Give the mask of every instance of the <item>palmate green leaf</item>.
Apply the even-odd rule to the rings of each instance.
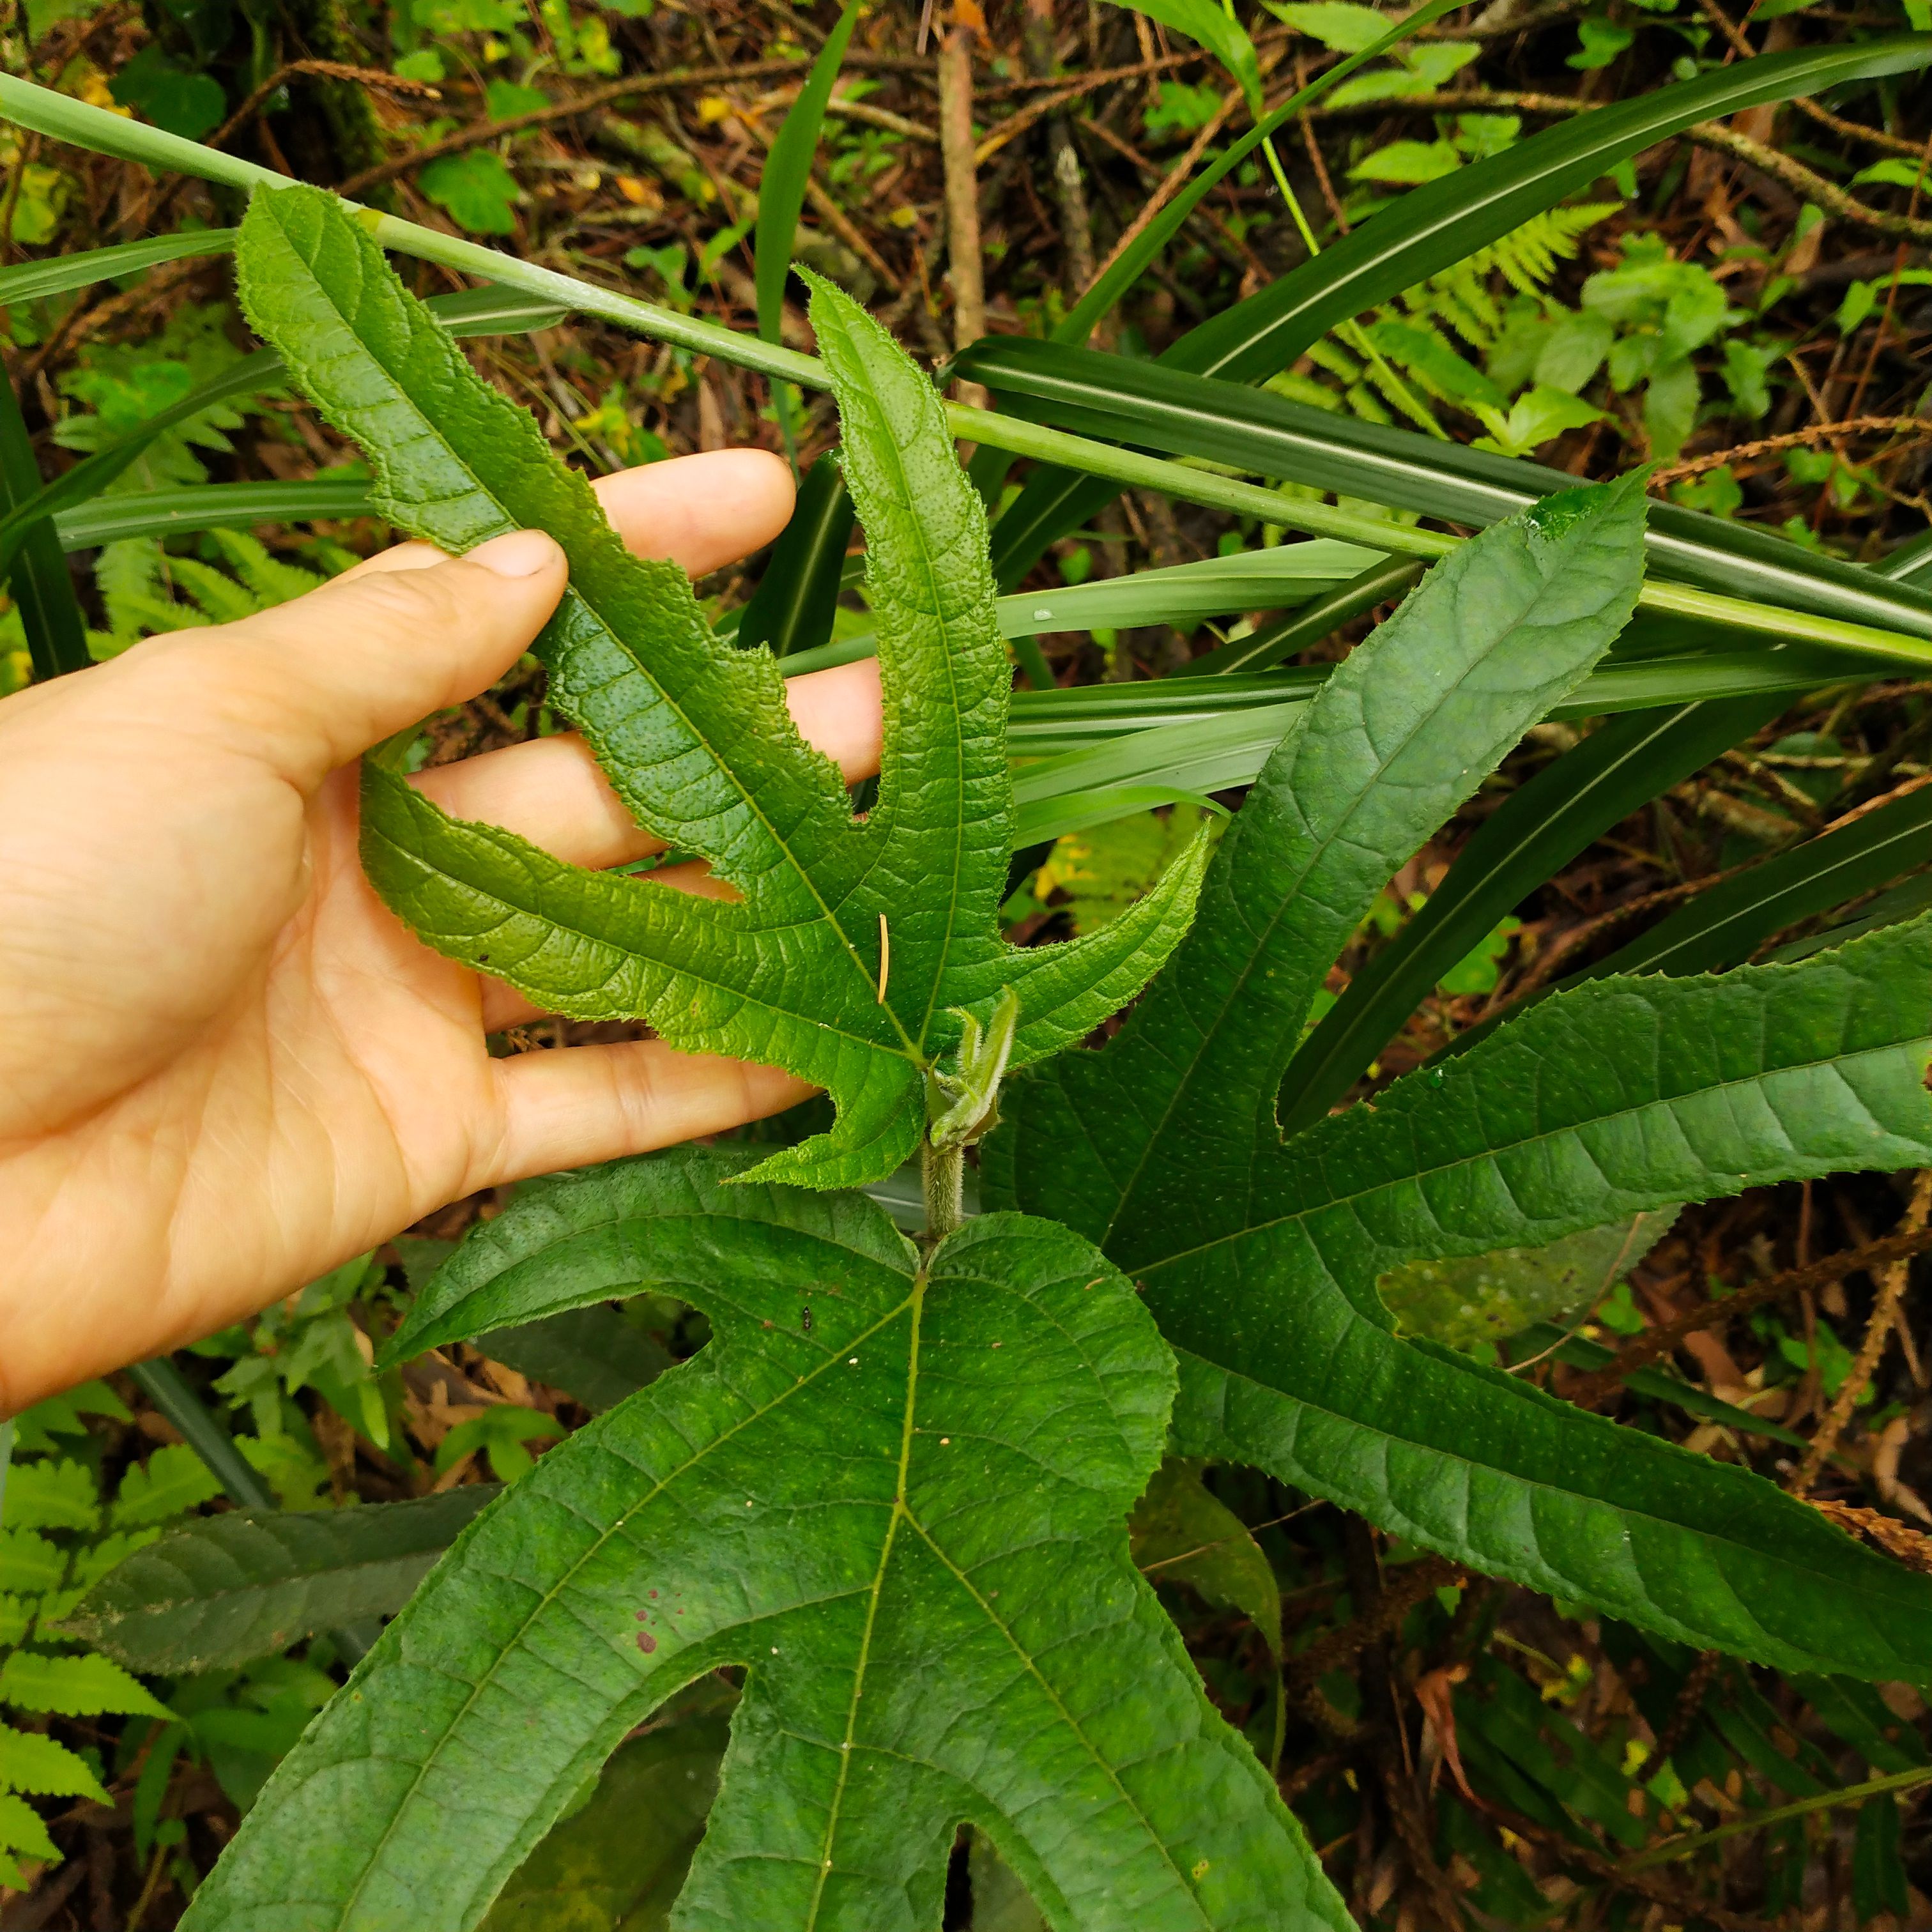
[[[1790,968],[1747,968],[1714,980],[1608,980],[1552,1000],[1445,1067],[1430,1070],[1263,1155],[1245,1201],[1224,1204],[1204,1190],[1190,1225],[1113,1243],[1183,1359],[1174,1434],[1183,1453],[1232,1456],[1358,1509],[1391,1530],[1529,1586],[1586,1601],[1664,1634],[1779,1665],[1910,1678],[1932,1666],[1932,1586],[1863,1550],[1762,1479],[1572,1409],[1520,1381],[1393,1334],[1375,1280],[1407,1261],[1540,1244],[1641,1209],[1850,1168],[1921,1166],[1932,1158],[1932,1112],[1922,1086],[1932,1028],[1932,928],[1921,921]]]
[[[1313,702],[1298,710],[1221,845],[1202,892],[1202,922],[1105,1052],[1072,1056],[1017,1085],[1003,1112],[1022,1124],[1054,1119],[1068,1137],[1049,1198],[1044,1174],[1024,1184],[1030,1210],[1051,1210],[1108,1248],[1125,1229],[1191,1221],[1199,1198],[1244,1199],[1275,1121],[1275,1098],[1316,992],[1387,880],[1535,721],[1578,684],[1630,616],[1640,579],[1642,477],[1562,496],[1489,530],[1433,569],[1390,620],[1328,677]],[[1099,1139],[1073,1127],[1100,1108]]]
[[[331,1512],[237,1511],[194,1522],[133,1553],[93,1586],[61,1628],[134,1670],[168,1674],[239,1666],[328,1629],[395,1612],[458,1534],[497,1492],[494,1485],[471,1485],[418,1499]]]
[[[894,1170],[923,1132],[925,1072],[958,1042],[961,1009],[988,1014],[1007,985],[1022,1001],[1015,1064],[1075,1041],[1140,988],[1185,926],[1204,856],[1198,848],[1129,917],[1088,940],[1024,952],[1006,946],[997,928],[1012,824],[1004,734],[1011,675],[995,624],[981,508],[958,464],[932,386],[871,319],[827,285],[815,282],[812,314],[842,409],[844,475],[868,532],[868,584],[878,625],[886,715],[878,806],[856,824],[836,768],[798,736],[775,661],[713,638],[679,568],[632,559],[602,516],[586,483],[550,454],[530,416],[484,384],[389,270],[375,243],[326,194],[297,188],[257,194],[244,222],[238,259],[243,304],[326,415],[369,450],[383,514],[453,552],[518,525],[549,530],[571,557],[570,587],[536,648],[550,670],[550,700],[583,729],[615,789],[642,825],[710,862],[742,899],[710,899],[567,866],[508,832],[452,820],[398,778],[370,766],[364,782],[364,862],[384,898],[438,950],[505,980],[546,1008],[580,1018],[645,1017],[674,1045],[779,1064],[830,1091],[838,1110],[832,1131],[771,1156],[768,1172],[814,1186],[863,1185]]]
[[[1444,565],[1334,675],[1277,751],[1218,850],[1196,930],[1110,1047],[1034,1071],[1008,1094],[983,1175],[994,1204],[1052,1202],[1137,1278],[1183,1364],[1174,1428],[1178,1453],[1246,1460],[1475,1567],[1605,1609],[1671,1636],[1792,1666],[1910,1677],[1932,1660],[1932,1587],[1861,1549],[1761,1480],[1559,1404],[1523,1382],[1395,1333],[1376,1282],[1408,1263],[1540,1246],[1624,1216],[1764,1182],[1932,1158],[1932,1110],[1922,1087],[1932,1027],[1932,928],[1898,927],[1805,963],[1703,981],[1611,980],[1550,1001],[1462,1056],[1282,1143],[1276,1090],[1316,990],[1373,893],[1498,752],[1509,706],[1582,671],[1636,569],[1637,498],[1627,490],[1556,522],[1553,539],[1496,526]],[[1559,675],[1566,604],[1577,653]]]
[[[743,1184],[745,1156],[684,1150],[542,1184],[475,1232],[426,1292],[402,1346],[640,1286],[696,1302],[714,1336],[699,1355],[556,1448],[468,1530],[271,1782],[183,1922],[193,1932],[440,1932],[469,1926],[620,1738],[682,1686],[727,1664],[748,1672],[716,1806],[679,1909],[682,1927],[928,1932],[940,1921],[946,1859],[959,1822],[986,1832],[1059,1928],[1344,1928],[1348,1922],[1263,1771],[1209,1707],[1172,1627],[1129,1559],[1123,1516],[1159,1461],[1173,1371],[1131,1286],[1076,1235],[1024,1216],[985,1216],[952,1236],[926,1264],[870,1202]]]

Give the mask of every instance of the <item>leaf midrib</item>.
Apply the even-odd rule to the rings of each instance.
[[[574,602],[648,680],[731,786],[800,883],[843,948],[851,969],[868,988],[874,979],[808,868],[761,807],[753,793],[674,697],[638,660],[622,636],[574,583],[567,584],[560,604]],[[308,270],[312,285],[340,319],[342,325],[387,379],[394,407],[399,403],[500,514],[507,530],[519,526],[500,498],[416,403],[384,353],[362,332],[354,316],[345,311],[286,229],[280,230],[292,252]],[[386,494],[398,506],[408,500],[386,489],[392,473],[386,446],[379,440],[370,449]],[[919,1050],[888,1006],[886,1012],[905,1042],[908,1057],[918,1058]],[[601,735],[580,719],[580,726],[602,760]],[[421,326],[418,313],[413,307],[404,325],[410,338],[414,340]]]
[[[1104,1248],[1154,1156],[1156,1148],[1185,1096],[1191,1093],[1210,1039],[1217,1036],[1238,998],[1244,994],[1273,937],[1298,907],[1312,878],[1369,802],[1379,795],[1390,768],[1437,720],[1444,708],[1522,627],[1527,611],[1485,651],[1470,661],[1461,676],[1444,689],[1390,754],[1380,758],[1344,814],[1310,852],[1290,890],[1267,920],[1212,1017],[1211,1024],[1198,1029],[1202,1043],[1191,1054],[1166,1106],[1142,1144],[1138,1158],[1108,1217],[1099,1243]],[[1266,1137],[1277,1113],[1278,1098],[1270,1094],[1255,1124],[1256,1150],[1264,1155],[1272,1151]],[[1312,706],[1301,715],[1307,720],[1294,740],[1297,766],[1314,734],[1317,714]],[[1301,1012],[1304,1019],[1314,989],[1311,984]],[[1252,1193],[1254,1156],[1250,1156],[1250,1193]],[[1238,849],[1230,856],[1230,874],[1241,854]],[[1546,573],[1540,589],[1547,590],[1550,579]],[[1293,773],[1286,776],[1292,788]]]
[[[1177,1344],[1170,1343],[1177,1357],[1198,1364],[1207,1371],[1246,1384],[1354,1430],[1424,1450],[1435,1458],[1573,1503],[1580,1502],[1613,1510],[1618,1514],[1754,1557],[1762,1557],[1763,1550],[1718,1530],[1695,1526],[1623,1502],[1561,1486],[1546,1478],[1523,1475],[1497,1462],[1486,1462],[1416,1433],[1402,1433],[1383,1420],[1369,1421],[1298,1391],[1291,1392]],[[1792,1560],[1781,1552],[1777,1559],[1822,1586],[1841,1589],[1846,1587],[1841,1576],[1829,1575]],[[1371,1323],[1349,1304],[1349,1321],[1352,1325],[1371,1327],[1395,1346],[1405,1346],[1399,1336]],[[1560,1577],[1565,1573],[1544,1555],[1544,1538],[1537,1536],[1538,1558]],[[1794,1652],[1798,1646],[1766,1630],[1766,1643]],[[1766,1628],[1734,1587],[1731,1593],[1761,1631]],[[1334,1276],[1324,1272],[1328,1285],[1346,1302],[1347,1295]],[[1896,1614],[1899,1606],[1875,1598],[1872,1600],[1888,1615]],[[1697,1633],[1684,1628],[1679,1620],[1679,1631],[1687,1642],[1701,1642]],[[1655,1601],[1646,1582],[1642,1592],[1646,1604]],[[1479,1546],[1474,1536],[1463,1538],[1472,1550]]]
[[[1851,1084],[1841,1070],[1921,1047],[1932,1049],[1932,1033],[1922,1033],[1896,1042],[1826,1058],[1799,1061],[1740,1078],[1712,1082],[1669,1097],[1660,1096],[1596,1115],[1586,1121],[1524,1136],[1462,1157],[1421,1167],[1280,1214],[1154,1260],[1136,1262],[1133,1271],[1138,1277],[1213,1252],[1216,1249],[1333,1208],[1346,1208],[1392,1188],[1418,1186],[1433,1177],[1581,1133],[1586,1130],[1610,1126],[1646,1113],[1765,1083],[1783,1076],[1828,1071],[1838,1074],[1848,1089]],[[1290,1141],[1273,1152],[1285,1157],[1294,1143]],[[1401,1265],[1401,1256],[1387,1265]]]
[[[656,961],[610,936],[514,902],[508,896],[500,877],[483,886],[466,879],[460,881],[466,889],[506,905],[512,916],[538,921],[554,930],[611,950],[626,959],[641,961],[711,992],[724,994],[740,1003],[741,1007],[761,1010],[777,1018],[858,1045],[868,1052],[917,1065],[913,1051],[901,1053],[885,1042],[854,1032],[821,1016],[802,1013],[777,1004],[767,995],[754,995],[743,988],[706,976],[689,962]],[[620,891],[674,892],[677,889],[643,879],[584,872],[543,852],[548,861]],[[457,876],[404,847],[378,826],[370,826],[368,836],[382,840],[403,858],[422,866],[435,878],[448,879]],[[449,823],[495,838],[517,838],[517,835],[485,822],[461,820],[442,814]],[[681,893],[679,897],[700,908],[724,903]],[[556,998],[557,989],[539,988],[533,980],[525,981],[534,995]],[[886,1010],[903,1038],[904,1032],[889,1006]],[[498,967],[496,975],[510,984],[506,969]],[[699,911],[694,918],[716,917],[714,913]],[[759,935],[746,931],[741,936],[754,941]],[[422,800],[433,811],[441,812],[431,801]],[[413,797],[422,796],[408,788]]]

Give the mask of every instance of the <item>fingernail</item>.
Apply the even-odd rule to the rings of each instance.
[[[559,547],[548,533],[536,529],[508,532],[488,541],[466,553],[465,560],[477,564],[505,578],[526,578],[554,566]]]

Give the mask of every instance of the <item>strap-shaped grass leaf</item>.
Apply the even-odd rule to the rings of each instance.
[[[1026,1133],[1063,1144],[1048,1185],[1046,1169],[1021,1181],[1020,1205],[1054,1214],[1114,1252],[1138,1252],[1142,1231],[1191,1222],[1202,1197],[1245,1201],[1258,1164],[1276,1140],[1275,1100],[1316,990],[1384,883],[1538,719],[1580,681],[1630,616],[1640,571],[1641,478],[1573,492],[1495,526],[1441,564],[1296,715],[1220,847],[1202,892],[1202,920],[1116,1039],[1102,1054],[1072,1055],[1018,1084],[1003,1110]],[[1002,1140],[988,1149],[997,1175]]]
[[[544,1183],[473,1234],[424,1298],[468,1328],[638,1284],[694,1300],[711,1317],[714,1338],[699,1355],[559,1446],[472,1526],[277,1773],[183,1922],[196,1932],[448,1932],[475,1924],[506,1877],[625,1733],[682,1686],[722,1664],[748,1670],[716,1804],[679,1910],[681,1925],[724,1932],[933,1932],[957,1823],[986,1831],[1063,1932],[1341,1930],[1348,1921],[1264,1772],[1208,1703],[1172,1628],[1130,1560],[1123,1517],[1158,1462],[1173,1382],[1171,1360],[1131,1286],[1084,1240],[1052,1224],[1002,1214],[970,1222],[927,1265],[869,1201],[742,1184],[742,1157],[683,1150]]]
[[[924,1129],[922,1072],[958,1042],[957,1009],[985,1009],[1011,983],[1022,1003],[1015,1064],[1074,1041],[1139,989],[1185,926],[1205,850],[1199,846],[1125,918],[1086,940],[1022,952],[1003,942],[996,923],[1011,840],[1012,797],[1004,742],[1010,673],[996,623],[982,507],[958,465],[936,394],[886,333],[837,290],[815,281],[812,314],[841,409],[844,474],[868,536],[868,587],[878,624],[886,718],[878,808],[857,824],[835,766],[800,739],[769,652],[739,651],[713,637],[680,568],[632,558],[602,517],[585,482],[551,454],[530,415],[484,383],[393,274],[369,235],[320,190],[258,191],[244,219],[237,256],[243,305],[320,410],[370,452],[382,514],[453,552],[518,525],[550,530],[570,556],[570,588],[538,643],[554,703],[583,729],[615,789],[642,825],[709,861],[741,898],[711,900],[568,866],[508,832],[451,819],[394,776],[369,767],[364,789],[364,864],[384,898],[437,950],[499,976],[544,1007],[580,1018],[645,1017],[673,1044],[778,1064],[830,1090],[838,1108],[833,1131],[771,1156],[766,1171],[814,1186],[862,1185],[885,1176],[912,1152]]]
[[[242,1511],[196,1520],[134,1552],[94,1586],[62,1627],[134,1670],[170,1674],[238,1665],[280,1652],[305,1636],[398,1611],[451,1541],[496,1493],[494,1486],[475,1485],[422,1498],[344,1510],[312,1512]]]
[[[1534,462],[1429,439],[1413,431],[1312,406],[1222,377],[1019,336],[986,338],[957,358],[961,371],[994,388],[1010,412],[1090,436],[1216,463],[1480,527],[1570,483],[1564,472]],[[1917,636],[1932,634],[1932,594],[1921,587],[1799,546],[1773,532],[1666,502],[1651,503],[1647,538],[1650,564],[1659,574],[1726,594]],[[1004,581],[1028,544],[1024,495],[995,529],[994,567]]]
[[[1807,49],[1745,61],[1553,125],[1489,158],[1412,191],[1377,220],[1184,334],[1158,358],[1161,367],[1256,382],[1285,368],[1331,328],[1414,286],[1595,180],[1618,164],[1696,122],[1855,79],[1914,70],[1932,58],[1932,36],[1906,34],[1874,41]],[[1056,468],[1042,468],[1000,520],[997,563],[1002,582],[1017,582],[1052,540],[1076,528],[1118,493],[1116,486]],[[1372,488],[1351,488],[1349,494],[1375,496]]]
[[[1762,1478],[1571,1408],[1521,1382],[1427,1345],[1396,1341],[1374,1288],[1378,1275],[1408,1260],[1545,1242],[1640,1209],[1845,1169],[1932,1162],[1932,1109],[1922,1084],[1932,1040],[1932,923],[1920,920],[1792,967],[1745,968],[1714,979],[1606,980],[1551,1000],[1444,1068],[1425,1071],[1276,1150],[1247,1202],[1216,1229],[1214,1203],[1153,1252],[1123,1252],[1184,1361],[1175,1432],[1184,1451],[1233,1454],[1360,1509],[1388,1528],[1519,1582],[1586,1601],[1667,1635],[1778,1665],[1917,1680],[1932,1668],[1932,1583],[1859,1546]]]

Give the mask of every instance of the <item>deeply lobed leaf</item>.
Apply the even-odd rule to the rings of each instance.
[[[402,287],[368,234],[320,191],[296,188],[257,193],[242,226],[237,268],[244,308],[325,415],[369,450],[383,514],[452,552],[518,525],[550,530],[570,556],[571,586],[538,644],[554,704],[582,728],[614,788],[643,826],[708,861],[740,896],[707,899],[566,865],[507,832],[452,820],[393,776],[371,767],[364,780],[364,864],[384,898],[439,950],[504,980],[544,1007],[580,1018],[645,1017],[673,1044],[779,1064],[829,1090],[838,1109],[833,1131],[772,1156],[767,1172],[816,1186],[860,1185],[884,1177],[911,1153],[923,1129],[923,1072],[957,1042],[959,1008],[989,1010],[1008,984],[1022,999],[1016,1065],[1078,1038],[1142,986],[1185,927],[1205,852],[1197,848],[1125,920],[1067,946],[1014,951],[997,931],[1012,813],[1004,742],[1010,673],[996,620],[981,506],[956,462],[932,388],[879,327],[836,290],[817,284],[812,308],[844,424],[844,470],[869,537],[868,581],[878,622],[886,721],[878,809],[856,823],[835,768],[799,738],[769,652],[736,651],[712,636],[680,569],[632,558],[603,518],[586,483],[550,454],[531,417],[476,376],[444,331]]]
[[[1173,1629],[1129,1559],[1123,1516],[1158,1461],[1172,1384],[1172,1363],[1131,1286],[1078,1236],[1024,1216],[987,1216],[954,1237],[926,1264],[869,1202],[742,1184],[743,1157],[686,1150],[547,1183],[471,1236],[436,1302],[475,1323],[526,1318],[556,1299],[641,1286],[695,1300],[714,1324],[706,1350],[561,1445],[476,1522],[274,1778],[184,1922],[200,1931],[466,1927],[620,1737],[682,1685],[728,1663],[748,1670],[716,1807],[679,1910],[681,1926],[930,1932],[940,1918],[947,1853],[960,1821],[987,1833],[1058,1926],[1070,1928],[1345,1928],[1348,1920],[1264,1772],[1208,1704]]]
[[[1210,870],[1198,926],[1113,1044],[1037,1071],[1010,1096],[986,1176],[994,1201],[1053,1206],[1135,1274],[1182,1364],[1174,1430],[1181,1454],[1246,1460],[1481,1569],[1601,1607],[1668,1635],[1792,1667],[1913,1677],[1932,1662],[1932,1586],[1857,1546],[1761,1479],[1583,1413],[1447,1350],[1396,1336],[1377,1280],[1412,1262],[1540,1246],[1625,1216],[1780,1179],[1932,1160],[1932,1111],[1922,1088],[1932,1030],[1932,926],[1898,927],[1805,964],[1702,981],[1609,980],[1557,998],[1365,1105],[1281,1142],[1274,1106],[1285,1064],[1329,964],[1378,889],[1542,704],[1607,642],[1637,556],[1635,494],[1576,493],[1539,542],[1490,530],[1444,567],[1331,679],[1271,758]]]

